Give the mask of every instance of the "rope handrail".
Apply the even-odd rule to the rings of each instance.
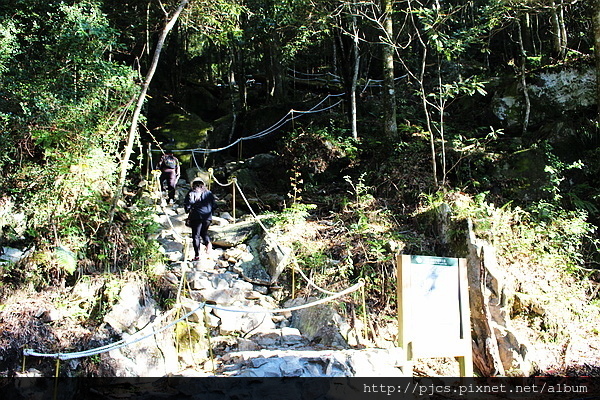
[[[285,308],[271,309],[261,308],[263,309],[238,308],[224,307],[200,302],[198,306],[178,319],[164,326],[134,340],[130,339],[144,330],[141,330],[135,333],[127,340],[123,340],[107,345],[96,348],[78,352],[66,353],[43,353],[37,352],[31,349],[23,349],[23,356],[31,356],[51,358],[62,360],[67,360],[91,356],[107,352],[131,345],[160,333],[167,329],[184,320],[204,307],[215,309],[228,312],[234,312],[250,314],[254,313],[267,314],[272,314],[287,313],[316,306],[354,292],[364,286],[364,280],[361,279],[358,283],[342,291],[333,294],[328,297],[308,303],[302,305]],[[151,327],[155,325],[154,321],[150,326]]]
[[[206,154],[214,153],[226,150],[244,141],[258,139],[268,135],[280,128],[287,123],[303,115],[308,114],[323,112],[335,107],[344,101],[340,100],[334,104],[320,109],[317,108],[330,98],[343,96],[344,92],[340,94],[330,94],[308,110],[297,110],[291,109],[278,121],[270,127],[264,130],[251,135],[239,138],[225,146],[217,148],[205,148],[183,149],[176,149],[170,150],[176,152],[188,152]],[[150,150],[153,152],[157,152],[160,150]]]
[[[206,307],[207,307],[223,311],[246,313],[276,314],[292,312],[316,306],[330,301],[354,292],[363,287],[365,283],[362,277],[359,282],[344,290],[339,292],[330,292],[334,294],[327,297],[308,303],[302,305],[285,308],[271,309],[250,309],[225,307],[206,303]]]
[[[158,334],[180,322],[192,315],[205,306],[205,303],[200,303],[196,308],[190,311],[178,319],[157,330],[153,330],[152,332],[133,340],[130,339],[140,332],[144,332],[144,330],[140,330],[132,335],[126,340],[123,339],[114,343],[96,348],[78,352],[66,353],[43,353],[37,352],[31,349],[23,349],[23,356],[31,356],[53,358],[63,360],[67,360],[91,356],[114,350],[134,344],[140,341]],[[154,322],[148,327],[152,327],[156,324]],[[164,317],[168,316],[171,313],[167,313]]]
[[[234,312],[251,314],[253,313],[270,314],[287,313],[316,306],[325,303],[354,292],[363,287],[365,283],[361,278],[359,282],[348,288],[339,292],[332,292],[320,288],[313,282],[299,269],[298,269],[307,282],[324,293],[326,293],[330,296],[302,305],[285,308],[269,309],[232,308],[200,302],[197,307],[187,313],[178,319],[156,330],[154,328],[160,321],[167,318],[175,309],[174,308],[160,318],[141,330],[133,334],[127,339],[122,339],[114,343],[78,352],[66,353],[62,352],[56,353],[44,353],[38,352],[32,349],[23,349],[23,356],[30,356],[52,358],[60,360],[68,360],[96,355],[119,349],[123,347],[129,346],[148,338],[156,335],[184,320],[201,309],[205,307],[228,312]],[[245,195],[235,179],[231,181],[239,191],[255,219],[265,231],[268,236],[274,239],[271,234],[258,217],[251,207]],[[137,335],[142,333],[150,327],[153,331],[138,338],[133,339]],[[280,247],[278,242],[274,240],[277,246]]]
[[[214,175],[212,175],[212,178],[216,184],[217,182],[217,184],[222,187],[226,187],[230,186],[234,184],[234,180],[230,180],[227,184],[224,184],[218,181]]]
[[[274,242],[279,249],[282,254],[285,254],[277,240],[263,223],[254,211],[238,183],[235,179],[235,184],[247,206],[254,218],[264,231],[267,236]],[[329,291],[320,287],[313,281],[299,268],[294,260],[296,265],[296,269],[309,285],[313,287],[319,291],[326,294],[334,294],[334,292]],[[282,263],[286,261],[285,258]]]

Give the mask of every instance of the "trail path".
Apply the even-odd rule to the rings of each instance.
[[[189,287],[189,299],[208,303],[210,311],[207,318],[211,329],[211,343],[214,349],[215,359],[201,368],[192,367],[182,372],[183,376],[205,375],[207,366],[215,365],[208,375],[254,377],[390,376],[401,376],[397,353],[390,349],[350,349],[339,330],[347,325],[338,315],[333,313],[327,303],[311,306],[316,299],[298,299],[279,304],[280,292],[269,287],[249,282],[243,273],[243,266],[255,259],[258,249],[244,243],[231,243],[231,247],[215,247],[211,253],[203,256],[196,262],[187,261],[193,257],[190,241],[191,229],[185,226],[185,214],[181,207],[163,207],[164,214],[158,217],[165,228],[161,233],[159,240],[167,252],[167,256],[172,262],[165,277],[175,284],[182,286],[182,278]],[[234,231],[236,224],[247,224],[248,218],[233,224],[216,217],[217,223],[209,232],[212,237],[225,226]],[[324,325],[315,327],[321,332],[308,334],[297,327],[307,327],[315,323]],[[313,314],[328,314],[334,319],[314,319]],[[290,307],[295,307],[301,310],[269,313],[268,310],[284,310]],[[301,319],[309,319],[310,323],[303,323]],[[334,301],[345,301],[342,297]]]

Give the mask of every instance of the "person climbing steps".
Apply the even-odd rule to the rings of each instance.
[[[212,221],[212,215],[216,207],[215,195],[206,187],[204,182],[200,179],[195,179],[192,183],[192,188],[187,194],[184,201],[184,209],[188,216],[189,225],[192,230],[192,242],[194,250],[194,257],[192,261],[199,261],[201,250],[206,254],[210,254],[212,250],[212,246],[210,238],[208,234],[208,229]]]
[[[168,198],[168,203],[172,205],[175,201],[176,186],[180,176],[180,164],[178,159],[174,156],[172,152],[166,152],[162,157],[158,164],[158,168],[161,172],[160,178],[161,188],[164,182],[166,187]]]

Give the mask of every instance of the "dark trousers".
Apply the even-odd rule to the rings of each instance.
[[[161,184],[166,181],[167,190],[168,194],[168,200],[175,200],[175,194],[178,178],[174,169],[166,169],[162,171],[160,178]]]
[[[210,242],[210,238],[208,234],[208,229],[212,221],[210,220],[202,219],[200,220],[190,220],[190,223],[192,231],[192,240],[195,256],[198,257],[200,253],[200,248],[201,244],[207,246]]]

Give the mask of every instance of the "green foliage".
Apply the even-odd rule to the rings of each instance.
[[[369,193],[370,189],[365,183],[365,173],[363,173],[355,183],[350,176],[343,177],[352,189],[349,193],[353,196],[352,199],[344,203],[344,209],[348,212],[352,212],[356,214],[355,222],[351,224],[350,229],[357,232],[363,232],[369,229],[370,217],[369,209],[371,211],[375,202],[375,198]]]
[[[272,215],[269,219],[270,223],[281,228],[285,228],[287,226],[292,226],[296,225],[301,224],[308,218],[310,214],[310,210],[316,209],[316,204],[306,204],[298,202],[293,202],[290,206],[285,208],[280,212]]]
[[[323,23],[326,17],[325,10],[320,8],[316,9],[311,1],[303,0],[261,1],[252,0],[246,2],[248,17],[248,24],[247,28],[248,42],[260,47],[276,44],[281,47],[275,51],[281,51],[285,63],[292,62],[294,56],[300,51],[315,43],[328,32],[328,26]]]
[[[458,240],[464,240],[464,228],[459,221],[473,220],[475,231],[478,236],[484,238],[496,246],[504,259],[521,263],[526,260],[530,263],[575,272],[587,262],[584,252],[586,242],[593,239],[595,227],[587,221],[587,214],[583,211],[569,211],[547,202],[542,201],[532,204],[529,210],[508,203],[499,208],[487,200],[487,193],[482,193],[472,198],[463,194],[450,192],[439,192],[424,198],[423,208],[418,212],[423,214],[429,211],[435,211],[444,203],[449,204],[452,210],[452,219],[457,229],[463,230]]]
[[[339,170],[347,168],[357,160],[358,154],[358,145],[346,129],[338,128],[336,122],[331,121],[327,127],[309,127],[305,129],[297,129],[290,133],[286,139],[282,154],[290,161],[289,168],[291,172],[292,202],[294,197],[294,192],[299,196],[302,190],[310,189],[310,185],[314,185],[323,179],[328,179],[335,176]],[[304,188],[300,188],[300,180]]]
[[[565,178],[565,172],[574,169],[582,169],[584,166],[581,160],[570,163],[566,163],[559,158],[559,157],[552,153],[551,148],[546,149],[547,159],[547,163],[544,169],[547,175],[547,184],[541,189],[547,194],[549,201],[556,203],[563,199],[563,192],[561,189],[561,184]]]
[[[149,218],[136,215],[123,226],[133,234],[129,240],[110,242],[110,235],[105,236],[109,202],[114,188],[120,142],[125,128],[126,105],[137,91],[134,69],[109,60],[107,51],[118,49],[117,32],[110,27],[97,2],[85,1],[76,4],[31,2],[14,14],[11,21],[1,19],[0,40],[7,46],[2,48],[0,56],[0,107],[3,111],[0,115],[0,165],[15,172],[0,177],[2,191],[20,205],[26,217],[28,239],[35,241],[40,249],[48,249],[50,256],[32,260],[43,268],[55,268],[68,274],[75,270],[77,261],[94,255],[96,243],[108,243],[113,247],[125,242],[134,261],[126,265],[146,264],[147,255],[152,253],[145,240],[138,240],[149,230],[136,225],[138,217]],[[14,58],[12,63],[2,62],[8,54]],[[104,257],[101,251],[96,259]],[[112,252],[110,261],[116,260]]]
[[[190,2],[190,7],[186,11],[186,15],[181,18],[184,22],[184,26],[187,30],[189,44],[188,51],[190,57],[202,55],[211,44],[223,45],[227,45],[234,39],[239,39],[242,34],[240,18],[248,10],[245,6],[236,1],[228,0],[215,0],[210,2],[204,1],[196,2]]]
[[[2,76],[5,72],[9,70],[8,64],[17,51],[18,47],[17,40],[17,29],[15,26],[14,22],[8,19],[4,20],[0,20],[0,76]]]
[[[449,61],[459,57],[473,45],[485,46],[484,38],[494,28],[503,22],[497,18],[505,9],[500,1],[492,1],[483,6],[475,5],[455,4],[435,2],[428,7],[424,6],[417,8],[412,11],[418,18],[422,25],[423,32],[426,36],[428,44],[439,54]],[[460,18],[469,7],[474,7],[472,18]]]

